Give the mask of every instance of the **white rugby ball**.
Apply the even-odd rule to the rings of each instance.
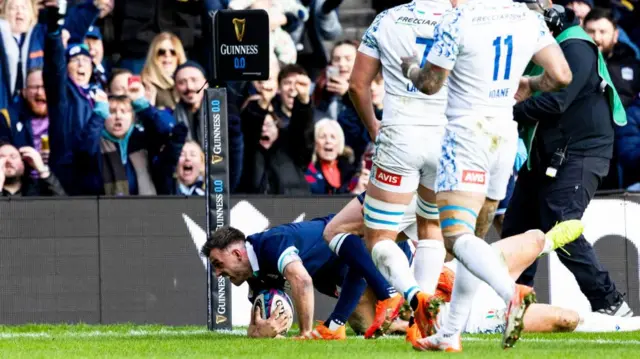
[[[288,317],[286,329],[279,334],[285,335],[293,324],[293,316],[294,312],[292,303],[289,297],[285,292],[275,289],[271,289],[269,290],[265,290],[259,293],[254,302],[253,307],[254,311],[257,305],[261,308],[262,318],[267,319],[274,315],[278,316],[286,314]],[[279,312],[277,312],[279,302],[280,306]]]

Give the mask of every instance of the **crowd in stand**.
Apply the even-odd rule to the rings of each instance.
[[[206,13],[221,9],[264,9],[269,13],[271,36],[270,78],[263,81],[228,83],[228,131],[230,182],[231,193],[300,195],[360,193],[367,188],[373,145],[348,96],[349,82],[359,44],[357,39],[346,39],[338,16],[341,0],[0,0],[0,187],[3,196],[56,195],[204,195],[203,126],[199,117],[208,75]],[[640,4],[630,1],[595,3],[591,0],[579,0],[564,5],[573,8],[606,57],[612,77],[628,111],[629,125],[616,130],[616,158],[603,189],[640,189]],[[380,120],[383,111],[384,81],[380,74],[371,87],[374,110]],[[372,1],[377,11],[409,1]]]

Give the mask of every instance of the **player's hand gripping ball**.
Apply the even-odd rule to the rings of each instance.
[[[254,302],[252,309],[255,311],[256,307],[260,307],[263,319],[267,319],[274,315],[278,317],[282,315],[287,315],[288,320],[287,322],[286,329],[281,332],[280,335],[286,334],[290,329],[293,323],[293,316],[294,312],[291,300],[285,292],[275,289],[265,290],[259,293]]]

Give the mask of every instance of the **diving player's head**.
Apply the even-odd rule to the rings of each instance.
[[[234,285],[239,286],[252,276],[252,270],[245,245],[245,235],[239,230],[232,227],[223,227],[211,233],[210,237],[205,243],[201,249],[201,254],[207,258],[214,268],[216,276],[227,276]]]

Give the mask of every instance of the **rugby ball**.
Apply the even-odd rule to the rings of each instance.
[[[267,319],[274,315],[278,316],[286,314],[288,318],[286,329],[279,334],[285,335],[293,324],[293,316],[294,312],[291,300],[285,292],[275,289],[271,289],[262,291],[261,291],[255,299],[253,306],[253,311],[257,307],[261,307],[262,318]],[[277,313],[278,304],[281,304],[279,311]]]

